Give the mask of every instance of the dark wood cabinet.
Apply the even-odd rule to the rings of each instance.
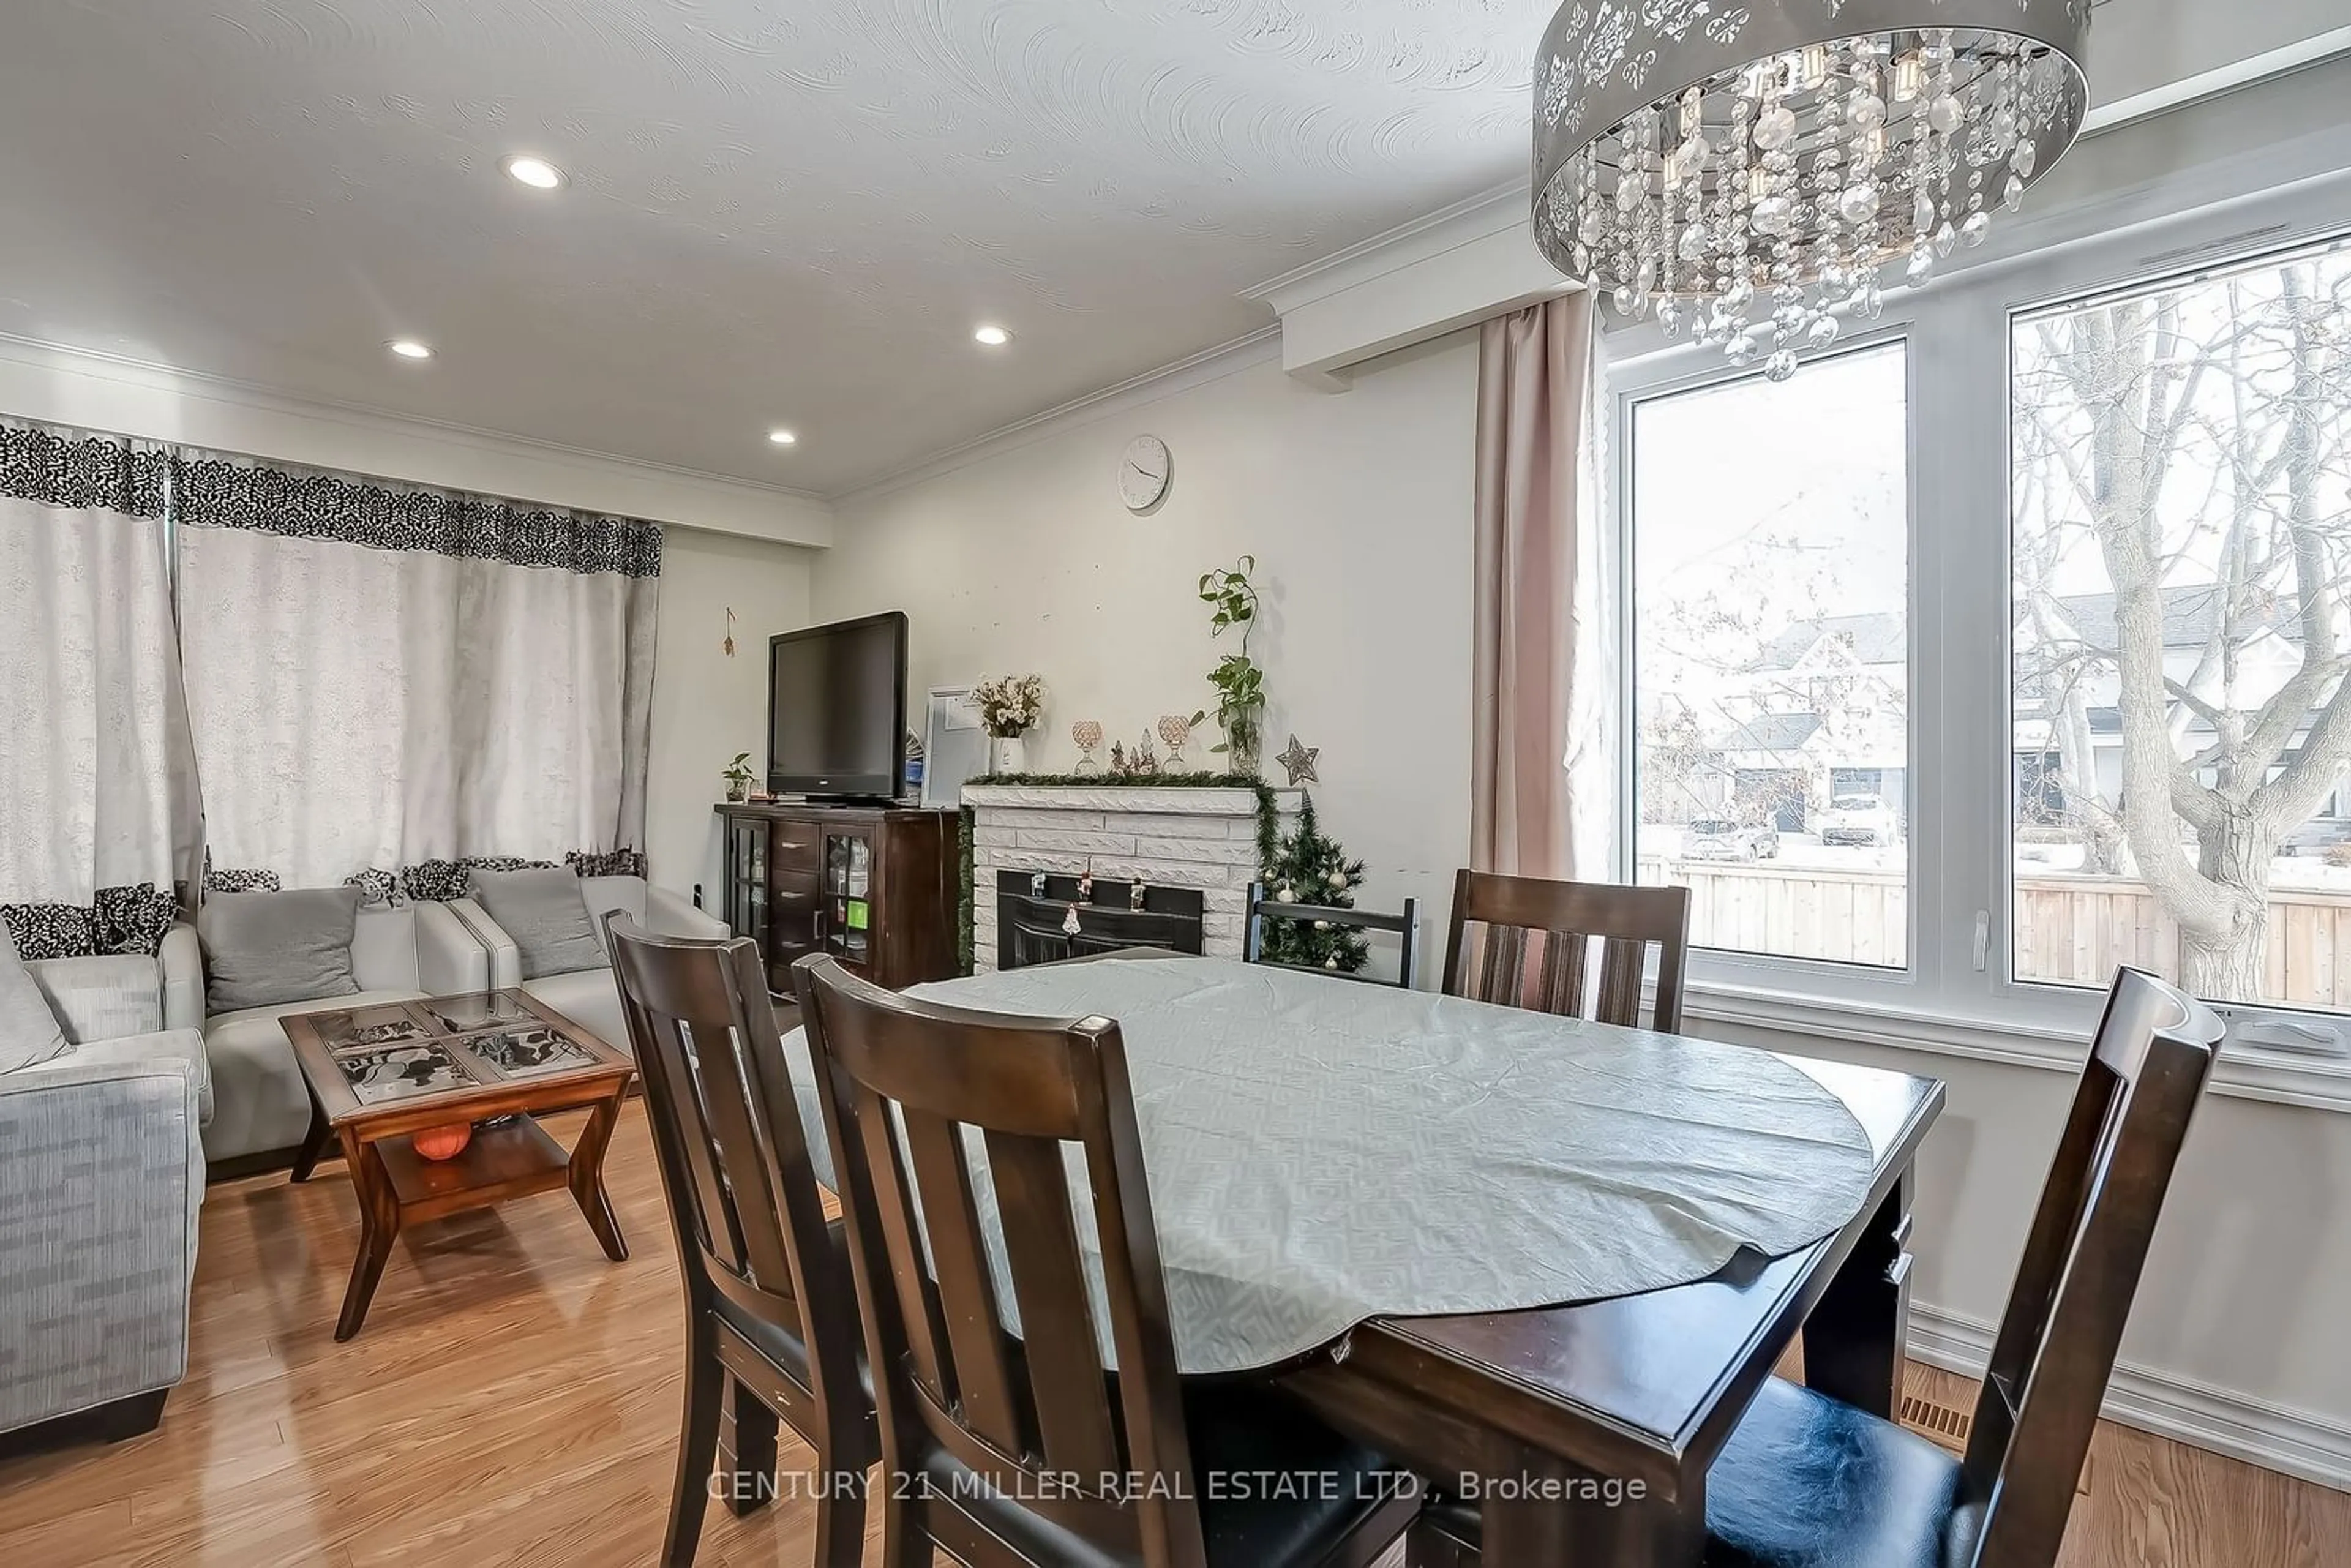
[[[790,804],[723,804],[715,808],[724,825],[726,849],[720,912],[735,932],[759,942],[773,992],[790,995],[790,965],[808,952],[830,952],[862,977],[893,990],[956,974],[957,835],[954,812],[916,809]]]

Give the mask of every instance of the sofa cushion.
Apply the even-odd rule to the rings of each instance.
[[[525,992],[559,1012],[623,1053],[631,1053],[632,1048],[622,1009],[614,970],[608,968],[578,971],[526,981],[521,988]]]
[[[107,954],[34,961],[26,966],[63,1027],[69,1043],[77,1046],[127,1036],[148,1034],[166,1028],[161,973],[156,958],[134,954]]]
[[[566,868],[496,873],[476,871],[472,877],[471,893],[493,920],[511,939],[518,954],[521,978],[528,979],[603,967],[608,961],[593,928],[579,876]]]
[[[54,1010],[37,980],[19,957],[12,933],[0,922],[0,1073],[46,1061],[63,1054],[68,1044],[58,1013]]]
[[[420,973],[419,955],[420,920],[425,910],[438,906],[401,905],[389,907],[362,907],[355,917],[351,947],[352,976],[360,990],[428,989]]]
[[[316,1009],[316,1003],[294,1002],[246,1009],[208,1018],[203,1036],[215,1109],[204,1138],[206,1156],[215,1161],[298,1146],[309,1126],[310,1102],[300,1070],[279,1019],[288,1014]],[[421,993],[412,988],[363,991],[333,999],[337,1006],[360,1007],[413,998]]]
[[[353,887],[211,894],[199,914],[197,925],[208,972],[207,1011],[217,1015],[271,1005],[330,998],[360,991],[352,968],[351,949],[360,891]]]

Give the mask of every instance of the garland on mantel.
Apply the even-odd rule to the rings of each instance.
[[[1144,775],[1011,773],[986,775],[966,779],[965,785],[1088,789],[1221,788],[1252,789],[1258,803],[1258,858],[1260,870],[1275,862],[1279,845],[1278,800],[1276,791],[1257,775],[1190,773]],[[975,973],[974,808],[965,805],[959,810],[958,960],[962,975]]]

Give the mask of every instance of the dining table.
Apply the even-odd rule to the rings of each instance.
[[[1895,1416],[1901,1382],[1916,1155],[1944,1104],[1942,1083],[1928,1077],[1212,959],[1167,958],[1146,950],[917,987],[910,995],[990,1010],[1122,1021],[1182,1371],[1268,1376],[1337,1427],[1479,1513],[1484,1561],[1502,1568],[1698,1564],[1704,1551],[1706,1475],[1757,1391],[1799,1338],[1807,1385],[1886,1418]],[[785,1046],[820,1180],[831,1176],[806,1040],[794,1030]],[[1416,1568],[1442,1568],[1452,1546],[1438,1535],[1416,1542]],[[1405,1249],[1430,1254],[1431,1271],[1394,1255],[1399,1214]]]

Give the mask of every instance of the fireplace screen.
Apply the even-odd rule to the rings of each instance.
[[[1081,901],[1079,878],[1067,875],[1047,875],[1042,897],[1036,894],[1033,873],[1000,870],[998,874],[998,967],[1002,970],[1123,948],[1153,947],[1193,955],[1202,954],[1204,899],[1198,889],[1146,886],[1141,908],[1134,907],[1131,883],[1096,879],[1090,901]],[[1068,930],[1071,904],[1077,904],[1077,931]]]

